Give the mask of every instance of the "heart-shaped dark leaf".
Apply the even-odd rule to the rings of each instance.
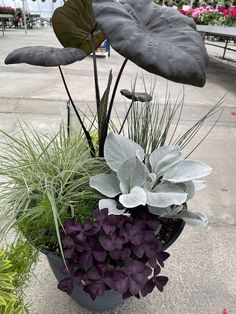
[[[164,276],[156,276],[158,277],[154,277],[153,279],[156,286],[160,292],[162,292],[164,288],[164,287],[167,283],[168,281],[168,277]]]
[[[200,86],[205,85],[205,75],[208,57],[206,51],[202,38],[197,32],[195,24],[187,17],[181,14],[176,10],[154,4],[153,0],[109,0],[93,0],[93,6],[97,22],[103,32],[111,45],[115,50],[144,69],[150,72],[161,76],[176,82]]]
[[[83,59],[87,56],[82,50],[75,48],[60,48],[41,46],[28,46],[30,47],[25,47],[17,49],[13,51],[9,54],[5,60],[5,64],[9,64],[26,63],[32,65],[40,66],[51,67],[70,64]]]
[[[96,48],[105,40],[104,36],[98,28],[94,15],[92,7],[92,0],[67,0],[63,6],[56,9],[53,15],[52,20],[53,28],[56,35],[61,44],[65,47],[71,47],[78,48],[82,50],[88,55],[93,51],[93,36]]]
[[[120,92],[122,95],[129,99],[130,99],[134,101],[145,102],[150,102],[152,100],[152,96],[146,93],[130,91],[126,89],[122,89]]]
[[[71,294],[73,290],[73,277],[69,277],[67,278],[66,278],[60,281],[58,285],[58,289],[69,294]]]

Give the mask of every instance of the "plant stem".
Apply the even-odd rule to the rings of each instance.
[[[65,80],[64,75],[60,66],[59,67],[58,65],[59,69],[62,79],[63,83],[69,99],[71,103],[77,117],[80,123],[86,138],[89,146],[90,150],[91,157],[95,157],[96,153],[95,150],[91,137],[84,124],[82,119],[81,118],[79,113],[70,94],[68,87]]]
[[[112,95],[109,106],[106,119],[106,122],[104,126],[105,129],[101,141],[99,149],[100,153],[99,152],[99,157],[103,157],[104,155],[104,151],[103,153],[104,148],[105,140],[107,136],[108,128],[111,114],[113,106],[116,93],[121,77],[122,74],[128,60],[126,57],[122,64],[119,72],[114,86]]]
[[[98,79],[98,74],[96,58],[96,47],[94,37],[92,33],[93,47],[93,65],[94,75],[95,91],[96,97],[97,111],[98,113],[100,102],[100,95]]]
[[[120,129],[118,133],[119,134],[120,134],[124,126],[129,114],[132,107],[134,103],[134,100],[132,100],[130,105],[126,113],[125,117],[123,121]]]

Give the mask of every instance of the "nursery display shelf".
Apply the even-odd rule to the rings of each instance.
[[[13,15],[11,14],[0,14],[0,28],[1,26],[3,37],[4,35],[5,27],[4,23],[4,19],[14,18],[13,17]]]
[[[225,40],[225,44],[226,45],[222,46],[207,42],[205,44],[217,47],[224,49],[223,55],[222,58],[226,60],[225,55],[227,50],[233,51],[236,52],[236,49],[230,48],[229,49],[228,44],[231,40],[235,40],[233,41],[236,42],[236,27],[214,26],[208,25],[197,25],[197,31],[203,34],[204,40],[206,35],[220,36],[221,37]],[[233,62],[236,62],[236,58],[235,61]]]

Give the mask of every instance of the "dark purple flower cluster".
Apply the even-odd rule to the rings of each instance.
[[[132,296],[140,297],[140,295],[145,296],[150,293],[156,286],[161,292],[169,279],[164,276],[158,276],[162,267],[164,267],[164,262],[169,256],[169,254],[161,251],[161,244],[156,235],[156,231],[160,224],[158,217],[146,212],[139,215],[123,216],[108,215],[107,209],[102,210],[97,210],[93,212],[94,221],[85,221],[84,223],[74,220],[67,221],[61,234],[62,241],[64,252],[68,265],[61,270],[69,275],[59,283],[58,288],[70,294],[72,292],[74,283],[81,284],[85,292],[89,293],[92,299],[102,295],[107,290],[112,289],[121,294],[125,298]]]

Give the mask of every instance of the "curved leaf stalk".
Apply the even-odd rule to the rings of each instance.
[[[69,90],[64,77],[62,70],[60,66],[58,66],[62,79],[63,83],[67,93],[69,99],[77,117],[80,123],[86,138],[89,146],[90,150],[91,157],[95,157],[96,153],[95,150],[91,137],[84,124],[82,118],[81,118],[79,113],[70,94]]]
[[[127,111],[124,119],[121,126],[119,131],[118,133],[119,135],[122,131],[124,127],[125,123],[127,119],[131,109],[134,103],[134,100],[132,100],[130,105]]]
[[[95,40],[92,32],[93,49],[93,63],[94,75],[95,91],[96,97],[97,111],[99,110],[100,100],[100,95],[98,79],[97,60],[96,62],[96,45]]]
[[[106,119],[106,122],[104,126],[104,130],[103,137],[102,137],[99,149],[101,153],[99,154],[101,158],[102,157],[104,156],[104,146],[108,131],[108,128],[110,120],[112,110],[114,102],[115,97],[120,80],[124,69],[127,63],[128,59],[126,57],[122,64],[116,80],[113,90],[109,106]]]
[[[127,111],[124,119],[121,125],[120,129],[118,133],[119,134],[121,133],[123,129],[127,119],[129,115],[130,111],[131,110],[134,103],[135,103],[134,96],[131,101],[131,103]],[[135,77],[134,86],[131,86],[132,91],[135,92],[136,85],[138,73],[138,69]],[[146,91],[145,81],[144,83],[145,93]]]

